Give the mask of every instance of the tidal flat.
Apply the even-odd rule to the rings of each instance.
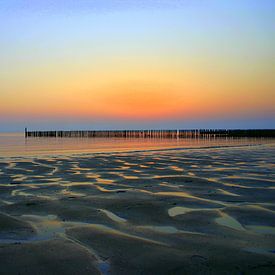
[[[149,151],[92,153],[82,154],[40,156],[0,157],[0,274],[208,274],[275,274],[275,144],[234,147],[174,149]]]

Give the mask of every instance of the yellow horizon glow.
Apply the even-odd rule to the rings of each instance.
[[[49,16],[37,18],[39,28],[27,20],[25,16],[16,18],[17,25],[12,25],[17,31],[17,37],[10,38],[10,32],[4,35],[14,43],[0,46],[2,57],[0,80],[0,116],[13,118],[34,117],[62,118],[66,117],[85,118],[105,118],[129,120],[137,120],[177,118],[228,118],[242,116],[255,116],[263,114],[274,114],[275,98],[275,69],[272,60],[274,49],[270,46],[272,38],[267,35],[272,32],[254,9],[252,14],[247,13],[247,5],[235,4],[240,6],[234,18],[243,28],[225,21],[220,25],[215,24],[221,20],[216,14],[208,23],[198,13],[204,14],[204,9],[211,13],[214,8],[222,12],[226,10],[223,4],[207,8],[190,7],[190,10],[159,10],[153,13],[141,10],[127,10],[116,12],[83,15],[78,13],[71,18],[64,16],[52,17],[53,22],[46,20]],[[255,28],[264,23],[265,29]],[[253,14],[255,21],[248,21]],[[26,26],[34,32],[28,33]]]
[[[218,75],[214,72],[203,68],[191,67],[189,62],[187,67],[170,64],[157,68],[134,63],[119,67],[114,64],[98,66],[96,70],[86,72],[77,68],[73,70],[60,66],[54,69],[53,65],[39,72],[28,70],[29,76],[19,73],[16,83],[10,81],[6,85],[6,89],[12,92],[1,95],[0,114],[8,113],[19,116],[23,114],[31,116],[39,115],[60,116],[72,115],[77,117],[96,116],[124,118],[135,118],[146,119],[146,117],[154,118],[175,117],[209,117],[234,111],[235,115],[248,112],[272,110],[274,104],[273,93],[275,86],[270,84],[267,77],[263,78],[258,72],[254,77],[252,73],[247,77],[231,74],[226,75],[222,72]],[[104,71],[106,67],[110,68]]]

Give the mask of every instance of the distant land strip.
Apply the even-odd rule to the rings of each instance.
[[[107,137],[136,138],[193,138],[228,137],[258,137],[275,138],[275,129],[249,129],[245,130],[241,129],[200,129],[178,130],[97,130],[89,131],[91,130],[69,131],[29,131],[25,128],[25,138],[34,137],[47,137],[64,138],[71,137],[84,138]]]

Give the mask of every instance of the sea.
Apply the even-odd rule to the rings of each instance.
[[[275,144],[275,139],[263,138],[178,138],[180,139],[174,138],[66,138],[44,137],[40,138],[34,137],[25,138],[24,133],[0,133],[0,157],[11,157],[53,155],[61,155],[84,154],[106,152],[151,151],[174,150],[213,148],[231,147],[250,146]]]

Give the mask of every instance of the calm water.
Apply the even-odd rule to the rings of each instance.
[[[101,152],[116,152],[142,150],[154,150],[178,148],[180,149],[189,148],[199,148],[221,146],[240,146],[262,144],[268,144],[275,143],[275,140],[269,139],[253,139],[249,138],[235,139],[230,138],[226,139],[216,138],[218,139],[142,139],[106,138],[30,138],[26,139],[22,133],[0,133],[0,156],[21,156],[63,154],[71,154]]]

